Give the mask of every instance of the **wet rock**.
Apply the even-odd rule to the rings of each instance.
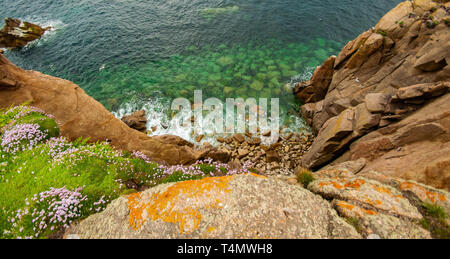
[[[244,135],[240,134],[235,134],[234,136],[233,134],[233,139],[241,144],[245,142],[245,138]]]
[[[204,134],[200,134],[202,135],[199,135],[195,137],[195,141],[199,143],[200,142],[204,139],[205,135]]]
[[[322,100],[325,96],[332,79],[334,71],[333,69],[336,58],[335,56],[331,56],[324,62],[322,66],[316,68],[310,81],[305,82],[297,83],[294,88],[294,93],[298,98],[306,103],[313,103]]]
[[[130,115],[124,116],[120,119],[131,128],[139,131],[144,133],[148,132],[146,127],[147,121],[146,114],[145,110],[141,110],[135,112]]]
[[[28,43],[38,39],[47,31],[51,29],[51,27],[43,28],[35,24],[20,21],[19,19],[7,18],[6,17],[4,26],[0,32],[0,48],[7,48],[16,49],[20,48],[25,47]]]

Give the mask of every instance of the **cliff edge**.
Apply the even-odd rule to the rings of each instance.
[[[450,3],[446,1],[416,0],[401,3],[383,17],[375,27],[363,33],[344,47],[337,57],[333,56],[327,59],[324,64],[316,69],[311,80],[296,84],[294,94],[305,103],[302,107],[302,114],[312,126],[317,135],[311,148],[302,159],[302,166],[317,169],[330,164],[349,163],[357,161],[363,164],[359,172],[380,171],[387,175],[415,180],[442,189],[450,190],[450,87]]]

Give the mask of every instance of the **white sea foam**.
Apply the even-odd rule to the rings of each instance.
[[[151,132],[151,135],[164,135],[166,134],[178,136],[188,141],[195,142],[195,136],[192,129],[179,126],[179,124],[170,120],[168,114],[172,114],[170,109],[171,105],[169,101],[156,98],[151,98],[145,101],[137,103],[126,103],[120,106],[121,107],[112,113],[114,116],[120,119],[124,116],[139,110],[145,110],[147,119],[147,129],[151,130],[156,128],[156,130]],[[286,117],[291,123],[281,130],[282,135],[291,132],[311,132],[310,128],[302,118],[294,115],[290,115]],[[208,123],[204,118],[202,130],[205,136],[201,142],[202,143],[207,142],[211,144],[217,144],[216,137],[226,137],[230,134],[216,134],[215,125],[212,123]],[[181,117],[190,120],[192,113],[181,114]],[[271,128],[268,127],[266,128],[260,128],[260,133],[265,132]],[[280,121],[280,125],[284,125],[285,121]],[[262,137],[263,142],[264,144],[266,139]]]

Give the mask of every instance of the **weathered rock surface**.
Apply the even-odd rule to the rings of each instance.
[[[145,133],[147,132],[147,128],[146,125],[147,121],[146,114],[145,110],[141,110],[135,112],[130,115],[123,116],[121,119],[125,124],[131,128],[139,131]]]
[[[132,151],[140,151],[156,162],[172,164],[183,164],[195,161],[198,154],[189,146],[187,141],[175,136],[150,137],[145,134],[129,128],[126,124],[116,118],[99,103],[89,96],[78,86],[71,82],[33,71],[25,71],[15,66],[0,54],[0,107],[4,108],[29,102],[33,105],[56,117],[60,127],[62,135],[72,140],[82,137],[89,137],[91,142],[109,140],[112,146],[120,149]]]
[[[19,48],[24,47],[30,42],[40,38],[47,31],[52,27],[42,28],[35,24],[20,21],[19,19],[7,18],[6,17],[4,26],[0,32],[0,48],[8,48],[15,49]]]
[[[327,201],[299,186],[289,185],[283,182],[255,175],[236,175],[162,185],[146,191],[120,198],[112,202],[104,212],[91,216],[66,232],[65,236],[76,235],[81,238],[240,238],[361,238],[355,229],[344,220],[338,216]]]
[[[430,233],[421,227],[420,221],[423,217],[420,211],[422,202],[441,206],[448,212],[450,208],[450,194],[444,190],[440,190],[415,182],[387,176],[375,171],[355,174],[350,170],[344,168],[350,163],[346,162],[335,166],[330,166],[314,174],[315,180],[307,186],[309,190],[329,200],[340,216],[348,218],[364,238],[374,233],[382,238],[431,238]]]
[[[322,100],[325,96],[332,79],[334,70],[332,69],[335,63],[336,57],[332,56],[326,60],[322,66],[316,68],[310,81],[297,83],[294,88],[294,93],[298,98],[303,100],[307,103],[313,103]]]
[[[317,92],[324,93],[323,83],[316,87],[309,81],[298,85],[296,95],[306,104],[302,109],[302,114],[312,126],[317,135],[311,149],[302,159],[303,166],[315,169],[322,167],[334,160],[337,163],[365,158],[368,162],[364,170],[376,170],[390,175],[419,181],[423,183],[450,190],[450,155],[448,151],[450,138],[449,110],[450,80],[450,31],[448,26],[449,12],[449,4],[430,0],[416,0],[402,3],[384,16],[374,28],[363,33],[354,40],[348,43],[334,60],[332,71],[328,71],[330,60],[326,61],[322,67],[327,70],[322,82],[330,82],[326,87],[326,95],[322,98],[317,98]],[[339,118],[347,117],[353,123],[342,132]],[[353,112],[353,118],[348,117]],[[331,82],[328,76],[332,75]]]

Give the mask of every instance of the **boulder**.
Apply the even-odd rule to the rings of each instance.
[[[120,120],[116,118],[99,103],[89,96],[78,86],[71,82],[33,71],[25,71],[15,66],[0,54],[0,72],[1,82],[7,82],[15,87],[4,87],[4,83],[0,83],[0,109],[29,102],[47,113],[55,116],[61,130],[61,134],[71,140],[79,138],[89,138],[90,142],[104,141],[108,140],[113,147],[124,150],[133,151],[140,151],[153,160],[157,162],[171,164],[184,164],[194,162],[197,154],[191,147],[192,144],[178,137],[173,137],[162,136],[150,137],[145,134],[132,129]]]
[[[352,226],[338,216],[327,201],[299,186],[291,185],[281,181],[267,178],[252,174],[244,175],[227,176],[160,185],[146,191],[119,198],[111,203],[103,212],[91,216],[72,227],[65,233],[65,237],[75,236],[84,239],[98,238],[107,239],[117,238],[121,239],[140,238],[168,238],[183,239],[202,238],[211,239],[224,238],[228,239],[247,238],[361,238]]]
[[[366,107],[369,112],[374,113],[383,112],[389,103],[391,99],[391,95],[389,95],[381,93],[370,93],[372,94],[367,94],[365,97],[365,101]]]
[[[146,128],[147,121],[146,114],[145,110],[141,110],[135,112],[130,115],[124,116],[120,119],[131,128],[139,131],[145,133],[147,132],[147,126]]]
[[[450,81],[442,81],[444,82],[419,84],[401,88],[397,92],[397,96],[399,99],[404,100],[422,97],[425,98],[430,98],[439,96],[444,94],[450,92]]]
[[[354,135],[360,136],[366,133],[379,124],[381,118],[381,114],[372,113],[367,109],[367,105],[366,103],[362,103],[355,107],[355,116],[353,122]]]
[[[332,118],[325,123],[314,142],[311,148],[304,156],[302,160],[302,166],[310,168],[315,168],[320,166],[329,161],[333,158],[333,154],[341,149],[350,139],[348,137],[353,131],[353,123],[354,113],[353,109],[347,109],[338,116]]]
[[[38,25],[26,22],[23,22],[18,19],[6,18],[4,26],[0,32],[0,48],[8,48],[15,49],[24,47],[30,42],[40,38],[47,31],[52,27],[43,28]]]
[[[316,102],[322,100],[325,96],[327,92],[333,76],[334,70],[333,68],[336,58],[335,56],[331,56],[324,62],[322,66],[316,68],[310,81],[303,83],[297,83],[294,88],[294,94],[301,100],[305,103],[309,103]]]

